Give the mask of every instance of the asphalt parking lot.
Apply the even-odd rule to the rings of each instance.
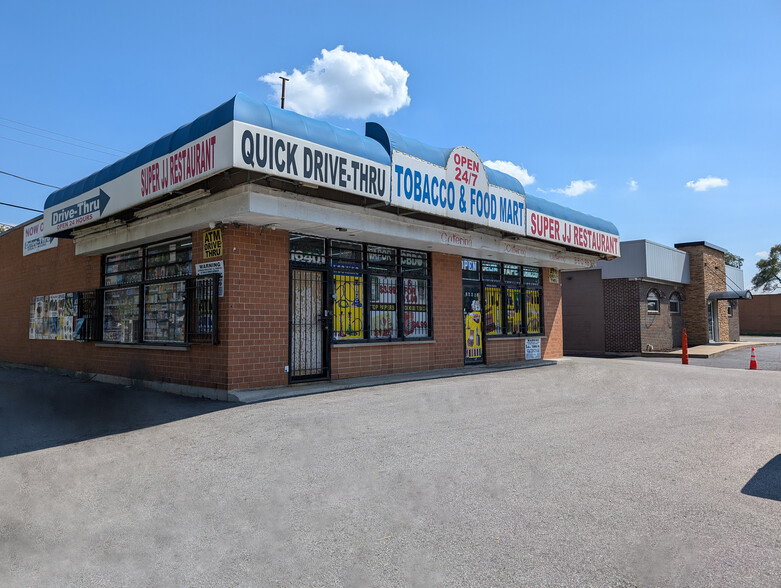
[[[778,585],[781,569],[781,384],[777,372],[710,368],[658,362],[572,358],[555,366],[365,388],[249,405],[232,405],[59,378],[22,370],[0,369],[0,418],[13,426],[0,432],[0,586],[262,585],[266,586],[717,585]]]

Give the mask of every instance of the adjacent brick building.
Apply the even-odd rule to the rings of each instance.
[[[781,294],[758,294],[749,300],[743,300],[739,301],[740,321],[739,329],[742,334],[753,335],[781,335]]]
[[[740,323],[737,300],[748,295],[743,289],[742,271],[724,264],[725,249],[706,242],[681,243],[672,248],[644,240],[621,242],[622,258],[611,261],[600,261],[593,270],[563,272],[564,350],[568,353],[636,353],[655,350],[670,350],[681,346],[684,327],[690,345],[706,344],[710,341],[739,341]]]
[[[560,270],[589,267],[619,255],[618,232],[612,223],[528,195],[516,179],[486,167],[471,148],[436,149],[369,122],[365,136],[238,96],[213,111],[105,169],[50,195],[42,217],[0,235],[0,255],[8,278],[1,286],[5,302],[0,313],[5,332],[0,344],[0,360],[135,381],[182,393],[227,399],[231,391],[285,385],[313,379],[337,379],[454,367],[470,363],[496,364],[562,356],[564,343]]]

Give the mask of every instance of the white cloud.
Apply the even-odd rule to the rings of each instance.
[[[528,172],[528,170],[509,161],[495,160],[497,161],[485,161],[484,164],[488,167],[502,172],[512,176],[519,180],[524,187],[533,184],[535,181],[535,177]]]
[[[688,181],[685,186],[691,188],[695,191],[701,192],[702,191],[706,191],[713,188],[728,186],[728,180],[726,179],[709,176],[704,178],[700,178],[695,181]]]
[[[639,186],[638,182],[634,179],[630,179],[627,183],[629,187],[629,191],[633,192],[637,190]]]
[[[593,190],[598,186],[590,180],[573,180],[565,189],[552,189],[551,192],[561,193],[567,196],[574,197],[581,195],[586,192]]]
[[[755,253],[755,256],[762,258],[767,258],[769,255],[770,254],[766,251],[760,251]]]
[[[341,45],[330,51],[325,48],[304,73],[295,68],[291,74],[284,71],[269,73],[258,79],[272,86],[278,104],[281,93],[281,76],[287,77],[285,107],[308,116],[332,115],[347,118],[364,118],[374,115],[390,116],[401,108],[410,104],[407,83],[409,73],[396,62],[347,51]]]

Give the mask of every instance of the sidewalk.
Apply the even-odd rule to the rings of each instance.
[[[410,372],[353,378],[334,381],[319,381],[295,384],[286,386],[249,390],[236,390],[228,392],[228,400],[243,403],[253,403],[292,397],[365,387],[408,382],[481,374],[545,366],[556,365],[556,360],[530,360],[516,363],[489,365],[484,364],[418,372]]]
[[[728,352],[741,349],[749,349],[752,347],[769,346],[781,344],[781,338],[765,337],[747,337],[746,339],[739,342],[712,343],[705,345],[692,346],[688,348],[688,356],[691,358],[710,358]],[[644,352],[640,355],[644,357],[681,357],[682,353],[681,348],[669,351],[660,351]]]

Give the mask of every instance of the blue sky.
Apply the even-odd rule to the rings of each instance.
[[[373,120],[434,146],[470,146],[486,161],[510,161],[535,178],[526,191],[615,222],[623,239],[645,238],[665,244],[707,239],[745,258],[746,286],[754,272],[757,255],[781,241],[781,2],[649,1],[468,3],[464,2],[139,2],[35,2],[7,4],[0,28],[0,118],[0,171],[59,186],[67,185],[114,161],[122,151],[131,152],[188,122],[239,92],[276,104],[272,86],[258,79],[268,74],[298,70],[298,108],[314,108],[313,88],[327,91],[339,72],[320,78],[314,59],[322,70],[342,57],[341,67],[363,63],[369,72],[402,73],[384,107],[387,113],[347,117],[365,104],[366,83],[361,81],[338,102],[343,112],[327,112],[316,117],[362,132],[364,121]],[[40,209],[50,189],[0,174],[0,201]],[[21,224],[35,214],[0,205],[0,223]],[[72,141],[95,151],[52,140]]]

